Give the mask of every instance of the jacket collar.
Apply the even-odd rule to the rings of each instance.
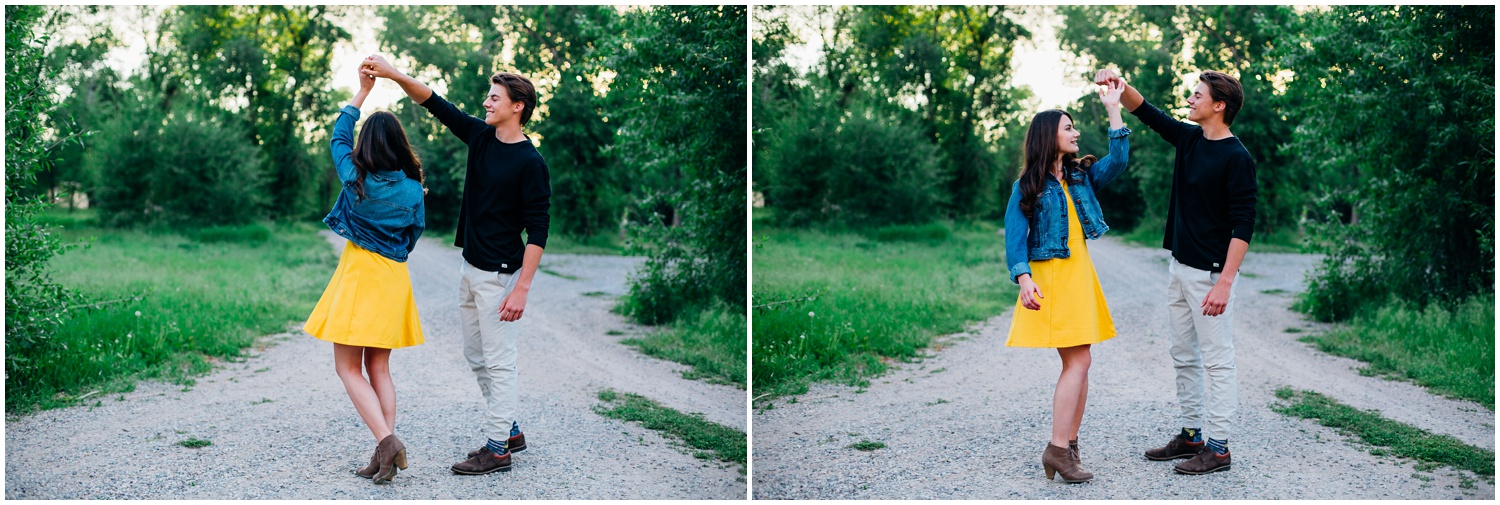
[[[407,178],[403,171],[399,170],[395,170],[391,171],[373,171],[369,173],[369,176],[383,182],[389,182],[402,180]]]

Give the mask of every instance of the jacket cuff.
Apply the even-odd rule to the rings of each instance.
[[[1023,274],[1031,274],[1028,261],[1011,265],[1010,269],[1012,282],[1019,285],[1018,277]]]
[[[348,114],[356,120],[360,119],[360,109],[351,105],[345,104],[340,110],[341,114],[342,113]]]
[[[1127,127],[1123,126],[1118,129],[1112,129],[1108,131],[1108,138],[1115,139],[1119,138],[1123,138],[1131,134],[1133,132]]]

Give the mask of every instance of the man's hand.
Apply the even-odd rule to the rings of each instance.
[[[404,74],[395,69],[384,57],[377,54],[372,54],[363,60],[361,66],[362,72],[375,77],[393,79]]]
[[[526,305],[528,290],[516,286],[510,293],[502,303],[498,312],[501,321],[512,322],[519,320],[522,316]]]
[[[1112,69],[1106,68],[1107,69],[1102,69],[1096,72],[1096,75],[1094,80],[1096,85],[1110,85],[1113,81],[1120,80],[1120,77],[1116,71]]]
[[[1215,317],[1224,313],[1226,309],[1230,294],[1231,284],[1224,282],[1217,282],[1206,296],[1201,305],[1204,315]]]

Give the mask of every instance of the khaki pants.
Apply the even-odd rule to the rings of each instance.
[[[459,310],[462,323],[464,356],[475,376],[486,405],[483,428],[487,438],[503,442],[508,439],[512,422],[516,419],[519,392],[517,366],[517,351],[516,322],[500,322],[498,311],[505,298],[513,288],[515,275],[482,270],[465,261],[462,267],[459,294]]]
[[[1229,301],[1223,313],[1217,316],[1203,316],[1202,302],[1221,275],[1189,267],[1171,257],[1169,267],[1170,280],[1167,292],[1170,332],[1170,352],[1176,372],[1177,398],[1180,406],[1182,427],[1202,428],[1205,437],[1226,440],[1230,437],[1232,427],[1231,420],[1237,408],[1237,390],[1232,328],[1237,282],[1231,287]],[[1208,400],[1205,406],[1205,385]],[[1205,413],[1207,424],[1203,424]]]

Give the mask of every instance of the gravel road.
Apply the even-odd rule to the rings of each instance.
[[[1373,456],[1345,441],[1335,430],[1270,411],[1274,390],[1283,386],[1316,391],[1361,409],[1379,409],[1387,417],[1493,450],[1495,413],[1478,404],[1435,396],[1412,384],[1358,375],[1359,362],[1318,352],[1297,337],[1326,329],[1289,310],[1295,293],[1305,289],[1304,275],[1317,261],[1310,255],[1249,253],[1237,288],[1236,343],[1240,406],[1231,443],[1235,460],[1233,470],[1202,476],[1177,476],[1170,462],[1146,461],[1140,452],[1167,441],[1177,430],[1173,371],[1167,349],[1165,291],[1168,252],[1159,249],[1132,247],[1112,237],[1089,243],[1120,336],[1094,347],[1089,402],[1080,436],[1083,460],[1096,477],[1092,483],[1076,485],[1045,481],[1039,459],[1050,434],[1050,401],[1061,363],[1053,350],[1004,347],[1011,316],[1009,310],[961,334],[939,338],[930,357],[878,378],[862,393],[850,387],[822,384],[795,399],[776,399],[773,409],[758,409],[754,417],[754,496],[758,499],[988,498],[1001,499],[1367,499],[1495,499],[1493,479],[1466,474],[1473,488],[1462,488],[1460,472],[1444,467],[1428,472],[1415,471],[1411,462]],[[884,443],[887,447],[865,453],[846,446],[865,440]]]
[[[627,291],[626,276],[640,263],[638,258],[547,254],[537,275],[524,319],[520,342],[521,422],[530,449],[516,455],[514,471],[480,476],[453,475],[448,467],[482,443],[480,392],[462,356],[457,300],[460,251],[452,246],[424,239],[408,261],[427,343],[392,353],[391,367],[398,394],[397,432],[408,447],[409,469],[400,473],[392,485],[376,485],[351,473],[367,462],[375,442],[351,405],[333,369],[331,345],[297,331],[264,339],[243,362],[225,363],[190,389],[147,381],[130,394],[105,396],[100,407],[79,406],[6,419],[5,498],[103,499],[745,499],[747,486],[740,465],[701,461],[683,453],[653,431],[597,415],[591,409],[601,388],[637,393],[684,412],[701,412],[711,421],[745,430],[745,390],[681,379],[682,365],[646,357],[617,341],[647,331],[609,312],[615,298]],[[176,444],[191,437],[211,441],[213,445],[193,450]],[[337,251],[344,241],[328,234]]]

